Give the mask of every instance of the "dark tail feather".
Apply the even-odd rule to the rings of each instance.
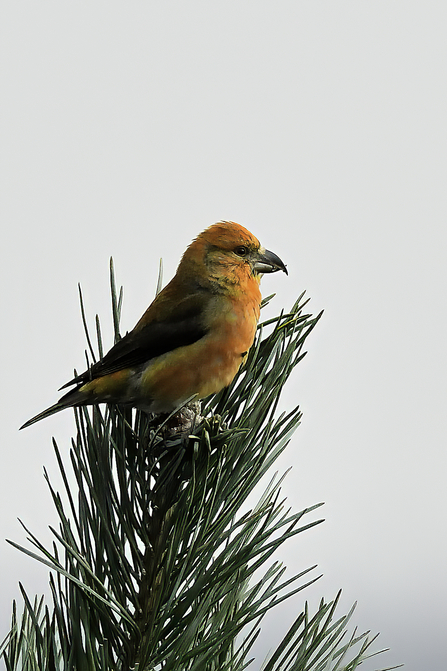
[[[83,405],[86,400],[84,395],[77,388],[72,390],[60,398],[58,402],[32,418],[22,425],[19,430],[27,427],[41,420],[69,407]]]
[[[58,402],[32,418],[26,422],[21,426],[19,430],[26,428],[31,425],[64,409],[70,406],[65,405]]]

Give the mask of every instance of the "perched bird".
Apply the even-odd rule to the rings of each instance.
[[[220,222],[209,227],[196,238],[185,251],[174,277],[155,299],[132,330],[112,347],[102,359],[62,387],[76,385],[55,404],[26,422],[22,429],[65,408],[106,402],[126,405],[154,413],[171,412],[192,397],[201,399],[219,391],[231,383],[253,343],[260,312],[261,295],[259,285],[261,275],[281,270],[288,274],[285,265],[278,256],[262,247],[257,239],[245,228],[235,222]]]

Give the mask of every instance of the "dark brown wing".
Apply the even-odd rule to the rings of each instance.
[[[61,389],[128,368],[135,367],[163,354],[183,346],[190,345],[205,336],[208,330],[203,323],[203,300],[197,300],[194,296],[189,300],[184,300],[173,315],[161,322],[152,321],[136,330],[134,329],[115,344],[105,356],[88,370],[66,383]]]

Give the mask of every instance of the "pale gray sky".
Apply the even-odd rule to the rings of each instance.
[[[283,488],[295,510],[323,500],[326,523],[297,538],[281,556],[293,571],[317,562],[325,577],[274,614],[257,649],[260,658],[281,636],[307,596],[314,608],[320,596],[332,598],[341,586],[345,610],[358,599],[355,624],[381,633],[378,643],[392,650],[378,665],[406,662],[406,671],[444,671],[447,590],[446,569],[446,231],[447,5],[443,2],[388,1],[290,2],[61,2],[5,0],[0,7],[1,106],[1,305],[3,337],[2,462],[0,473],[0,537],[24,542],[18,516],[43,540],[51,538],[46,526],[57,522],[42,474],[43,464],[57,480],[51,441],[54,434],[66,454],[74,424],[70,410],[19,433],[21,423],[57,399],[57,390],[84,361],[84,343],[77,298],[77,281],[83,285],[90,322],[98,311],[111,344],[107,259],[113,254],[119,280],[125,287],[123,330],[131,329],[153,297],[159,256],[164,258],[166,280],[172,276],[184,248],[199,231],[219,219],[234,219],[248,228],[288,263],[289,277],[277,275],[263,279],[263,294],[278,293],[272,308],[277,313],[306,288],[315,313],[325,308],[325,316],[308,341],[309,354],[285,389],[284,406],[301,403],[304,419],[280,464],[280,470],[295,465]],[[17,582],[21,579],[29,593],[47,591],[47,570],[0,541],[0,629],[6,633],[12,597],[19,597]]]

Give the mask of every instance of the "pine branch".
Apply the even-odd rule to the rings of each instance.
[[[55,541],[48,549],[27,529],[31,549],[10,543],[51,568],[52,608],[37,599],[32,604],[23,589],[24,613],[20,620],[14,603],[11,630],[0,651],[8,671],[65,670],[90,671],[240,671],[251,662],[248,657],[266,612],[318,579],[312,566],[287,579],[284,566],[270,560],[278,548],[290,538],[322,522],[313,515],[319,504],[295,513],[286,508],[280,492],[282,478],[273,477],[255,508],[244,511],[246,499],[287,445],[302,416],[298,408],[276,416],[282,388],[296,365],[302,360],[304,343],[320,318],[305,313],[302,295],[289,312],[262,324],[246,364],[230,387],[203,404],[189,404],[173,417],[159,418],[112,406],[75,410],[77,433],[68,456],[76,486],[71,485],[64,459],[55,440],[54,447],[64,489],[63,496],[56,491],[45,473],[59,520],[59,529],[52,529]],[[352,612],[334,621],[337,600],[322,604],[312,618],[305,607],[265,667],[265,671],[350,671],[368,657],[371,642],[366,634],[345,637]],[[115,339],[119,339],[122,290],[117,294],[111,262],[112,307]],[[92,345],[81,297],[81,310],[91,359],[102,356],[102,334],[96,317],[97,356]]]

